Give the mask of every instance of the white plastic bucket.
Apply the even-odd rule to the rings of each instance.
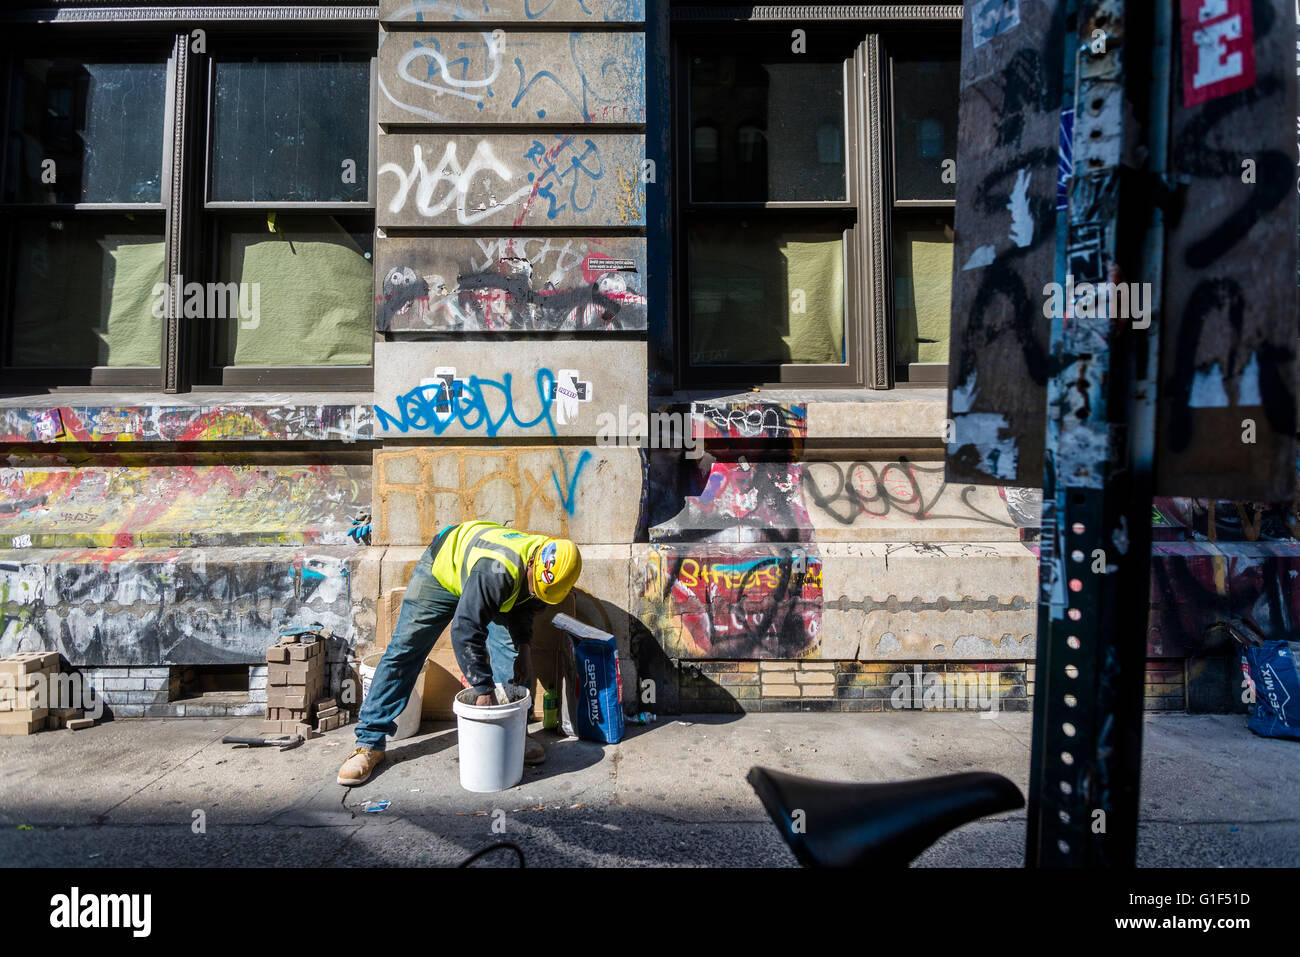
[[[421,668],[407,705],[397,719],[397,731],[390,737],[395,740],[410,737],[417,732],[421,719],[423,686],[428,664],[427,659]],[[362,700],[368,695],[372,679],[384,653],[380,652],[366,656],[361,660],[360,673],[362,684]]]
[[[459,751],[460,783],[465,790],[478,793],[500,791],[518,784],[523,775],[527,717],[531,709],[531,694],[525,690],[522,697],[506,705],[477,706],[473,703],[477,696],[476,692],[471,688],[460,691],[453,701],[453,710],[457,717]]]

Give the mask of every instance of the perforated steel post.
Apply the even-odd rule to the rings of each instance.
[[[1066,211],[1059,214],[1056,289],[1060,308],[1053,315],[1048,386],[1035,703],[1027,862],[1029,866],[1133,866],[1136,852],[1144,674],[1149,595],[1152,488],[1162,253],[1162,218],[1153,205],[1164,170],[1168,109],[1171,8],[1168,1],[1085,0],[1067,7],[1064,108],[1073,111],[1073,168]],[[1146,315],[1134,317],[1132,295],[1122,300],[1114,291],[1146,295]]]

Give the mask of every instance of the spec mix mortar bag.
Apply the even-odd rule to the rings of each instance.
[[[1300,673],[1296,672],[1295,651],[1300,645],[1283,641],[1269,641],[1258,647],[1242,646],[1240,652],[1244,682],[1254,689],[1254,703],[1249,705],[1248,729],[1261,736],[1300,740]]]
[[[620,742],[624,736],[625,725],[622,701],[622,683],[615,636],[581,624],[565,614],[555,616],[555,625],[566,633],[560,645],[563,680],[560,722],[563,732],[582,739],[611,744]]]

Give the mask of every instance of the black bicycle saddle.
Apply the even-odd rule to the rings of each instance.
[[[898,782],[864,784],[827,782],[753,766],[747,778],[800,863],[809,867],[903,867],[946,832],[985,815],[1022,808],[1026,802],[1016,785],[1002,775],[989,772],[972,772]]]

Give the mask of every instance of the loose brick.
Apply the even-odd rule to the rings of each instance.
[[[309,724],[297,724],[295,727],[295,733],[306,740],[312,740],[317,734]]]
[[[30,712],[23,711],[0,714],[0,736],[24,736],[32,734],[44,729],[47,721],[46,716],[36,717],[32,716]]]
[[[76,731],[85,730],[93,727],[95,723],[95,719],[88,717],[73,719],[67,722],[66,727],[70,730]]]
[[[288,661],[288,647],[278,643],[267,648],[266,655],[266,660],[270,663],[279,663]]]

